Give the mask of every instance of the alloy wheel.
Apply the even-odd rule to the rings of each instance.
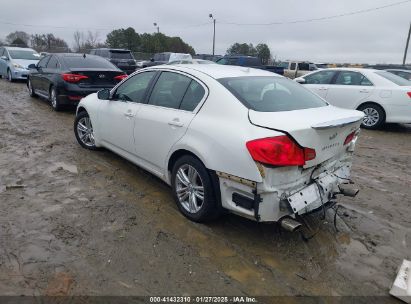
[[[380,119],[380,115],[376,109],[371,107],[363,109],[365,116],[363,120],[363,124],[368,127],[372,127],[378,123]]]
[[[12,75],[10,70],[8,70],[8,78],[9,82],[12,82],[13,80]]]
[[[50,97],[53,108],[57,108],[57,99],[56,92],[53,88],[51,91],[51,95]]]
[[[95,145],[95,141],[94,136],[93,129],[90,118],[88,117],[83,117],[78,121],[77,126],[77,130],[78,138],[80,139],[82,143],[88,147],[94,147]]]
[[[202,208],[204,201],[204,185],[202,180],[199,174],[196,169],[192,166],[187,164],[183,164],[177,171],[175,182],[177,197],[181,205],[184,209],[190,213],[196,213]]]

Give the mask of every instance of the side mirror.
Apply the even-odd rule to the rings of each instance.
[[[35,64],[31,64],[27,67],[30,69],[37,69],[37,66]]]
[[[153,62],[154,62],[154,58],[151,58],[150,61]]]
[[[0,59],[7,61],[10,59],[6,56],[1,56]]]
[[[108,89],[104,89],[99,91],[98,90],[97,95],[98,99],[103,100],[109,100],[110,98],[110,90]]]
[[[304,78],[300,77],[298,78],[296,78],[295,81],[301,84],[305,84],[306,82],[306,80]]]

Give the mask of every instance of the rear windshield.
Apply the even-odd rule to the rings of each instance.
[[[38,60],[40,59],[40,55],[36,52],[32,50],[9,50],[9,53],[12,59],[34,60]]]
[[[285,78],[268,76],[245,77],[223,78],[218,80],[248,108],[260,112],[272,112],[289,111],[327,106],[326,102],[316,95],[303,87],[299,84],[291,80]]]
[[[97,56],[66,56],[68,57],[63,57],[63,59],[65,63],[68,68],[80,68],[89,69],[87,68],[96,69],[94,68],[101,69],[117,69],[115,66],[105,59],[101,57]]]
[[[133,58],[130,52],[118,51],[110,51],[110,58],[115,59],[133,59]]]
[[[374,73],[392,82],[397,85],[402,86],[411,86],[411,81],[409,81],[399,76],[386,71],[379,71]]]

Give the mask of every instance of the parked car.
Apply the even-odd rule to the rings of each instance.
[[[219,55],[205,54],[197,54],[193,56],[194,59],[198,59],[207,60],[215,62],[219,59],[223,57],[224,56]]]
[[[388,69],[385,71],[387,71],[394,74],[399,76],[407,80],[411,81],[411,70],[407,70],[393,69]]]
[[[368,129],[376,129],[386,122],[389,123],[411,123],[411,83],[404,79],[387,71],[379,70],[355,68],[334,68],[330,69],[317,71],[296,79],[295,80],[308,88],[333,105],[344,108],[362,110],[365,114],[362,126]]]
[[[180,53],[165,52],[161,53],[156,53],[150,61],[146,61],[143,66],[143,67],[147,67],[165,64],[167,64],[174,61],[185,60],[191,60],[193,59],[191,55],[190,54]]]
[[[137,68],[137,64],[131,51],[129,50],[123,49],[101,48],[96,49],[92,49],[89,54],[100,56],[105,58],[127,74],[133,73]]]
[[[304,75],[312,71],[314,71],[318,69],[318,67],[313,63],[309,62],[289,61],[285,61],[287,62],[283,62],[279,65],[284,68],[284,76],[289,77],[287,78],[293,79]]]
[[[168,63],[169,65],[182,64],[216,64],[215,62],[208,60],[197,59],[194,59],[190,60],[181,60],[173,61]]]
[[[40,59],[40,55],[34,50],[29,48],[11,47],[0,47],[0,77],[5,77],[11,82],[18,79],[22,80],[26,80],[29,73],[28,65],[32,64],[36,64]]]
[[[82,147],[92,150],[104,147],[124,157],[162,179],[171,186],[178,208],[188,218],[194,221],[206,221],[216,217],[225,209],[248,218],[263,222],[278,221],[292,230],[300,225],[293,217],[321,208],[326,208],[337,193],[345,192],[338,187],[348,180],[354,147],[363,116],[362,112],[337,108],[328,104],[316,95],[295,82],[270,72],[257,69],[207,64],[203,65],[165,65],[139,70],[111,90],[106,89],[82,99],[78,106],[74,126],[75,136]]]
[[[112,88],[122,80],[128,76],[108,61],[98,56],[72,53],[60,53],[58,54],[50,54],[43,58],[36,64],[31,64],[27,84],[30,96],[40,96],[49,100],[54,110],[59,111],[63,105],[77,105],[80,99],[103,88]]]
[[[284,70],[282,67],[276,66],[263,65],[260,58],[251,56],[235,55],[228,55],[221,58],[216,61],[217,64],[226,65],[231,65],[247,67],[260,69],[265,70],[282,75],[284,74]]]

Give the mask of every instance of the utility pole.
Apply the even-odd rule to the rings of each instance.
[[[157,23],[153,23],[153,24],[157,29],[157,33],[160,33],[159,29],[159,25]]]
[[[210,13],[209,16],[212,20],[213,18],[213,53],[212,53],[214,57],[215,53],[215,40],[216,24],[216,19],[212,16],[214,15]]]
[[[405,65],[407,56],[408,49],[410,40],[411,32],[411,24],[410,22],[410,27],[409,29],[408,36],[406,44],[405,53],[404,51],[403,65]]]

